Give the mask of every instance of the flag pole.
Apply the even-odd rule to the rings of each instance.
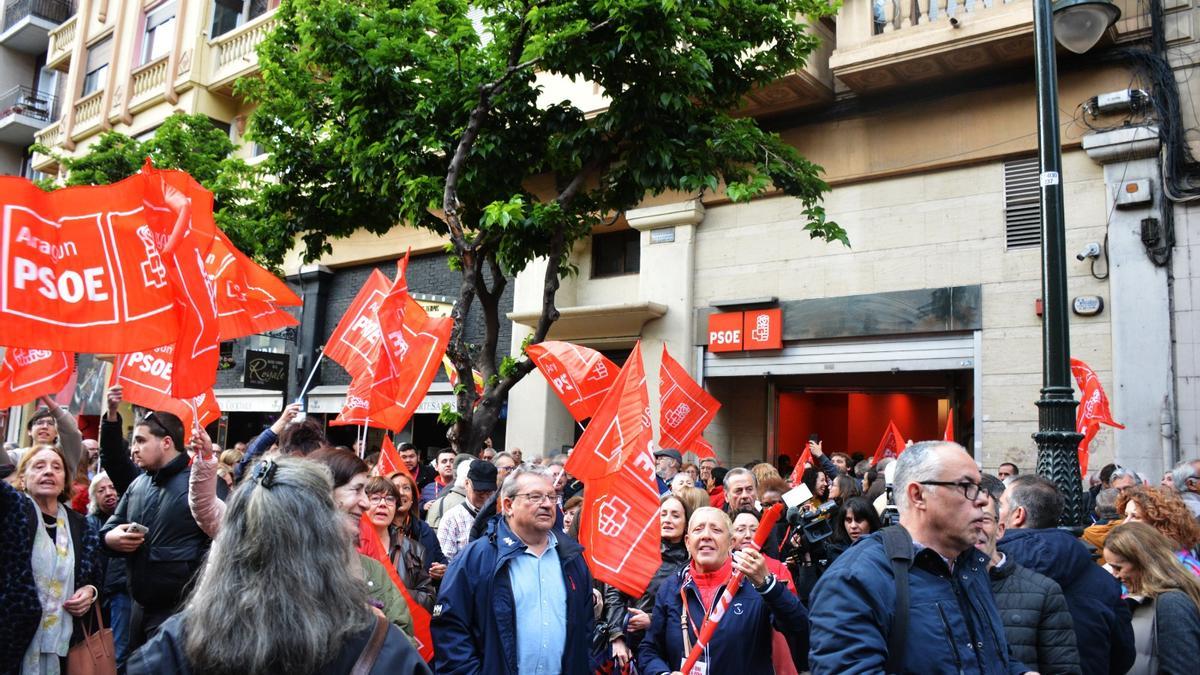
[[[299,403],[303,403],[313,379],[319,368],[324,357],[324,349],[322,347],[319,353],[318,358],[310,371],[304,384],[297,397],[295,402]]]

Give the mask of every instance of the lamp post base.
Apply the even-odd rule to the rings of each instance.
[[[1078,454],[1078,446],[1084,436],[1076,431],[1076,403],[1071,387],[1048,387],[1041,390],[1042,397],[1036,404],[1039,409],[1039,431],[1032,435],[1038,447],[1037,474],[1053,482],[1058,488],[1064,499],[1064,508],[1059,525],[1074,527],[1085,524],[1089,518],[1085,508]]]

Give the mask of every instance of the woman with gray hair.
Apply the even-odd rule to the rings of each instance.
[[[218,675],[241,673],[285,673],[294,674],[367,672],[427,674],[431,672],[403,633],[370,610],[366,589],[356,574],[357,562],[341,513],[334,507],[330,471],[321,464],[300,458],[284,457],[262,463],[228,501],[223,523],[198,583],[181,613],[169,619],[155,637],[130,657],[128,673],[210,673]]]

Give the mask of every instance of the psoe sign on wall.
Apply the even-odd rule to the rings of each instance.
[[[710,352],[723,352],[782,349],[782,310],[778,308],[718,313],[709,315],[708,348]]]

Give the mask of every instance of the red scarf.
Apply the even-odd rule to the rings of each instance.
[[[712,572],[703,572],[696,565],[694,560],[691,564],[691,573],[694,584],[699,592],[704,607],[706,611],[711,607],[714,600],[721,591],[728,581],[732,573],[732,562],[731,557],[727,557],[721,567]]]

